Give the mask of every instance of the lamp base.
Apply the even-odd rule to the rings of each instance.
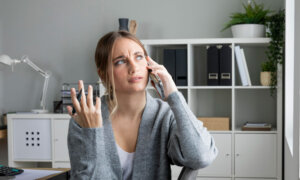
[[[48,110],[38,109],[32,109],[31,111],[38,114],[44,114],[50,112]]]

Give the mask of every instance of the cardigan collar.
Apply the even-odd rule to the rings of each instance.
[[[151,107],[154,103],[154,99],[146,90],[146,104],[142,114],[142,118],[139,127],[136,148],[133,163],[133,170],[132,179],[142,179],[141,175],[145,175],[148,171],[147,170],[147,166],[146,151],[149,147],[145,146],[146,142],[147,142],[150,135],[151,127],[152,122],[155,117],[154,111]],[[107,145],[110,147],[105,148],[109,151],[106,155],[110,158],[109,162],[111,162],[111,167],[114,173],[112,174],[116,174],[118,179],[122,179],[122,173],[121,166],[118,153],[117,152],[117,148],[115,139],[109,114],[108,106],[105,100],[101,102],[104,109],[102,117],[103,117],[103,124],[106,128],[105,133],[107,137],[104,138],[108,139]]]

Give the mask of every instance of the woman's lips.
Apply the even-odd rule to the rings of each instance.
[[[143,78],[144,77],[134,76],[136,77],[131,77],[129,80],[130,83],[140,82]]]

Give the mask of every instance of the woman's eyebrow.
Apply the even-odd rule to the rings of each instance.
[[[141,54],[144,52],[138,51],[134,53],[134,55]]]
[[[120,58],[124,58],[126,56],[120,55],[122,56],[119,56],[113,59],[113,61],[114,61]]]
[[[120,58],[124,58],[126,56],[121,55],[115,58],[113,58],[113,62],[114,61]],[[138,51],[134,53],[134,55],[141,54],[144,52]]]

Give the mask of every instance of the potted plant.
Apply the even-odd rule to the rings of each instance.
[[[265,27],[268,14],[271,12],[269,9],[265,9],[263,4],[257,4],[254,0],[252,4],[250,0],[247,5],[243,3],[243,5],[245,12],[243,13],[239,13],[241,12],[234,13],[230,16],[231,20],[227,23],[226,23],[224,28],[221,30],[223,31],[228,28],[231,27],[233,37],[241,38],[260,37],[264,37],[265,35]]]
[[[276,67],[275,69],[276,64],[275,64],[271,61],[266,61],[261,64],[261,70],[262,70],[260,74],[260,79],[261,85],[266,86],[270,86],[272,82],[271,78],[274,73],[276,73]]]
[[[281,66],[284,62],[284,48],[285,43],[284,39],[285,23],[285,12],[284,10],[280,10],[276,13],[268,17],[267,24],[268,29],[267,33],[267,37],[271,38],[271,40],[269,44],[268,49],[266,52],[268,61],[266,66],[266,62],[262,64],[263,69],[261,70],[267,70],[271,71],[271,80],[270,84],[271,88],[271,95],[273,95],[277,85],[277,73],[276,73],[279,66]]]

